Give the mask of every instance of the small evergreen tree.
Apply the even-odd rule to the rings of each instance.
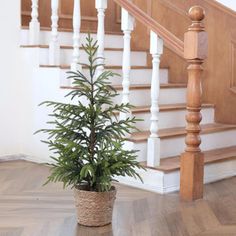
[[[88,64],[83,64],[89,71],[89,78],[79,71],[75,72],[70,71],[68,79],[73,79],[74,89],[66,95],[76,102],[71,104],[49,101],[43,102],[46,106],[51,107],[53,111],[50,115],[54,119],[48,123],[53,125],[54,128],[48,129],[43,129],[37,132],[43,132],[49,135],[48,140],[44,141],[55,155],[51,157],[56,163],[52,165],[51,174],[48,178],[47,182],[63,182],[65,187],[70,185],[75,186],[83,184],[87,185],[89,191],[97,191],[101,192],[110,190],[112,181],[115,176],[123,176],[127,175],[142,180],[136,169],[142,168],[136,160],[136,151],[131,151],[124,149],[123,145],[126,140],[126,135],[131,133],[135,129],[134,125],[138,119],[133,118],[129,118],[119,121],[116,117],[118,112],[127,112],[132,106],[128,104],[115,105],[111,99],[118,95],[116,91],[111,85],[110,78],[117,75],[110,71],[105,71],[95,79],[95,75],[97,67],[102,65],[97,64],[97,59],[96,55],[98,47],[96,42],[88,34],[86,45],[83,47],[88,56]],[[86,102],[81,103],[81,98],[85,98]]]

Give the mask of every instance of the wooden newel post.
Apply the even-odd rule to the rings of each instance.
[[[201,129],[200,124],[202,117],[200,112],[201,110],[201,77],[203,69],[201,65],[206,57],[207,53],[207,34],[204,27],[201,23],[205,16],[205,13],[203,8],[199,6],[193,6],[189,11],[189,16],[192,21],[192,25],[189,27],[188,32],[185,33],[184,46],[184,56],[188,63],[188,75],[187,98],[187,112],[186,119],[187,123],[186,128],[187,133],[185,142],[187,147],[181,157],[180,186],[180,195],[182,200],[191,201],[199,199],[203,197],[203,187],[204,165],[204,156],[200,148],[201,141],[200,134]]]

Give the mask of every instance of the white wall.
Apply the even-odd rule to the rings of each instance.
[[[230,8],[235,11],[236,11],[236,1],[234,0],[215,0],[218,2]]]
[[[0,89],[0,156],[4,155],[15,154],[20,153],[20,135],[19,137],[21,127],[20,122],[22,120],[20,115],[21,111],[20,97],[21,93],[20,91],[23,84],[20,82],[22,73],[21,72],[21,58],[19,46],[19,42],[20,18],[20,0],[12,0],[10,1],[5,1],[1,4],[0,11],[0,27],[1,31],[0,42],[0,82],[1,80]]]

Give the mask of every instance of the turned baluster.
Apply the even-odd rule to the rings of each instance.
[[[160,139],[158,133],[159,107],[158,102],[160,90],[160,58],[163,52],[163,39],[159,38],[157,34],[151,31],[150,38],[150,54],[151,52],[153,58],[152,63],[153,66],[152,71],[151,92],[151,117],[150,136],[148,140],[147,155],[147,165],[152,167],[160,165]]]
[[[32,4],[31,19],[29,26],[29,43],[30,45],[34,45],[39,44],[39,38],[40,28],[40,24],[38,20],[38,0],[32,0]]]
[[[96,7],[98,14],[97,16],[98,18],[97,38],[98,46],[97,56],[99,59],[97,60],[97,64],[99,65],[97,69],[97,77],[103,72],[104,68],[103,63],[104,65],[104,49],[105,31],[105,11],[107,8],[107,0],[96,0]]]
[[[130,80],[131,60],[131,45],[130,47],[131,41],[131,32],[133,31],[134,27],[134,18],[124,9],[122,9],[122,23],[121,27],[124,34],[123,38],[124,40],[123,58],[122,65],[123,80],[122,83],[123,88],[122,97],[122,103],[125,104],[129,103],[129,98],[130,90],[129,92]],[[120,119],[122,120],[126,119],[131,115],[131,111],[128,113],[120,113]]]
[[[80,0],[74,0],[74,4],[73,19],[73,56],[73,60],[71,64],[71,70],[74,71],[82,71],[82,67],[79,63],[80,51],[80,35],[81,19],[81,15]]]
[[[59,65],[60,63],[60,47],[58,39],[58,18],[59,20],[58,13],[58,0],[51,0],[51,23],[52,21],[51,28],[51,41],[49,47],[49,64],[52,65]]]
[[[199,6],[194,6],[189,11],[189,16],[192,21],[192,24],[185,35],[184,44],[184,56],[188,63],[188,75],[187,98],[187,112],[186,119],[187,123],[186,130],[187,133],[185,142],[186,144],[185,152],[181,155],[181,173],[180,194],[182,199],[188,201],[199,199],[203,197],[203,186],[204,164],[204,156],[200,148],[201,141],[200,134],[201,129],[200,124],[202,117],[200,112],[201,110],[201,78],[203,69],[201,65],[206,57],[207,53],[207,34],[201,22],[204,19],[205,15],[204,9]]]

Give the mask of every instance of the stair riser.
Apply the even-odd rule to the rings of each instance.
[[[104,51],[105,63],[107,65],[121,66],[122,65],[122,61],[123,53],[122,51],[110,51]],[[131,65],[134,66],[146,66],[147,62],[147,54],[144,52],[131,52]],[[72,61],[72,57],[73,53],[72,49],[61,49],[60,52],[60,64],[68,64],[70,65]],[[49,49],[47,48],[40,48],[40,59],[39,64],[41,64],[45,65],[49,64]],[[83,63],[88,63],[87,56],[84,50],[80,50],[80,62]]]
[[[181,103],[185,103],[186,99],[186,88],[164,88],[160,90],[159,104],[170,104]],[[151,100],[150,89],[144,89],[140,90],[136,89],[138,90],[131,90],[130,93],[130,103],[135,106],[147,106],[151,104]],[[121,102],[122,96],[121,94],[115,98],[114,101],[114,102],[119,103]]]
[[[234,159],[235,160],[230,160],[222,162],[218,162],[205,165],[204,170],[204,184],[218,181],[223,179],[228,178],[235,176],[236,176],[236,160]],[[173,171],[175,172],[165,173],[164,176],[163,193],[167,193],[179,190],[180,186],[180,172],[178,171]]]
[[[162,88],[160,94],[160,104],[182,103],[185,103],[185,98],[186,88]],[[41,69],[39,71],[43,74],[45,82],[46,80],[48,85],[49,81],[50,83],[54,81],[54,83],[58,84],[58,90],[60,86],[70,86],[69,80],[65,79],[66,74],[65,71],[67,70],[63,70],[56,68],[40,68]],[[134,105],[138,106],[140,102],[140,105],[150,105],[151,101],[150,94],[150,90],[145,89],[143,90],[131,90],[130,93],[131,104],[133,101],[133,105]],[[121,101],[121,94],[115,98],[116,103],[120,103]],[[67,94],[68,92],[72,90],[67,89],[63,89],[63,94]],[[61,81],[56,81],[58,77],[61,78]],[[167,72],[163,72],[164,75]],[[117,91],[121,93],[123,92],[121,91]]]
[[[152,69],[132,69],[130,73],[130,84],[134,85],[137,84],[151,84],[152,73]],[[160,69],[160,83],[164,84],[168,83],[168,69]],[[117,77],[120,79],[118,80],[114,80],[113,84],[116,85],[121,84],[122,82],[122,70],[112,70],[112,71],[121,75],[121,77]]]
[[[121,35],[105,35],[105,41],[104,39],[105,47],[110,48],[123,48],[123,36]],[[73,40],[72,38],[73,36],[72,32],[59,32],[59,41],[60,45],[64,45],[69,46],[73,45]],[[51,32],[49,31],[40,31],[40,43],[38,44],[44,45],[48,45],[51,40]],[[21,45],[27,45],[29,41],[28,42],[29,34],[29,30],[21,30],[21,40],[20,38]],[[86,42],[85,38],[87,37],[87,34],[83,33],[81,35],[80,33],[81,41],[81,45],[85,43]],[[96,38],[96,34],[91,34],[91,35],[95,40]]]
[[[186,112],[186,110],[182,109],[184,110],[165,111],[161,111],[159,114],[159,129],[169,128],[176,127],[184,127],[186,124],[185,118]],[[144,120],[137,123],[137,127],[141,130],[149,130],[150,128],[150,112],[146,112],[144,113],[140,113],[134,114],[135,117],[139,119],[143,119]],[[203,108],[201,113],[203,118],[201,123],[204,124],[213,123],[214,121],[214,108]]]
[[[133,178],[127,177],[115,177],[119,182],[126,185],[135,187],[155,192],[163,194],[178,191],[180,186],[180,174],[179,170],[174,172],[166,173],[159,171],[148,169],[146,170],[148,171],[138,170],[138,172],[144,180],[144,184],[137,180]],[[227,161],[209,164],[205,165],[204,172],[204,184],[209,183],[221,180],[227,178],[231,177],[236,176],[236,159]]]
[[[184,88],[169,89],[165,88],[166,89],[161,89],[160,92],[159,104],[164,104],[185,103],[185,99],[186,89]],[[132,90],[131,89],[129,98],[130,100],[130,104],[134,105],[135,106],[150,106],[151,102],[150,91],[148,90]],[[122,92],[118,90],[119,94],[117,97],[113,98],[114,103],[120,104],[122,100]],[[69,92],[71,90],[65,90]]]
[[[202,134],[201,137],[202,141],[201,148],[204,151],[220,148],[234,146],[235,144],[236,130],[228,130],[230,131],[225,131],[206,134]],[[185,147],[185,136],[182,136],[178,137],[173,137],[169,138],[161,139],[161,158],[169,157],[179,155],[184,151]],[[140,151],[138,154],[138,161],[146,161],[147,146],[147,142],[143,140],[143,142],[133,144],[133,148]]]
[[[151,84],[152,72],[152,70],[150,69],[132,69],[130,75],[130,84],[134,85],[137,84]],[[120,68],[119,70],[115,69],[111,69],[111,71],[120,75],[121,76],[115,76],[110,79],[111,83],[114,85],[118,85],[122,84],[122,71]],[[168,84],[168,69],[160,69],[160,83],[166,84],[167,82]],[[64,86],[71,86],[71,82],[65,78],[68,76],[65,72],[69,70],[62,69],[64,70],[61,70],[61,85]],[[88,70],[84,69],[83,68],[83,73],[87,76],[89,75]]]

